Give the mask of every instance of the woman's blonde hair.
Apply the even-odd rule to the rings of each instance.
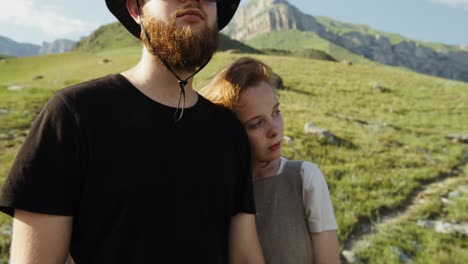
[[[233,63],[224,68],[213,77],[209,84],[202,88],[199,92],[202,96],[214,103],[222,106],[234,111],[239,108],[237,104],[240,94],[250,87],[258,84],[263,81],[273,85],[274,81],[274,75],[270,67],[258,60],[248,57],[241,57]]]

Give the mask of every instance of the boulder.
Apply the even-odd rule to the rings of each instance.
[[[99,60],[99,64],[106,64],[111,62],[111,60],[106,58],[103,58]]]
[[[347,264],[348,263],[359,263],[359,260],[352,251],[344,250],[342,252],[342,256],[343,256]]]
[[[331,132],[327,130],[316,126],[311,123],[306,123],[304,126],[304,133],[307,134],[311,134],[317,137],[319,141],[324,142],[331,143],[332,145],[336,141],[334,136]]]
[[[432,228],[435,232],[444,234],[451,233],[457,233],[463,235],[468,236],[468,224],[455,224],[432,220],[425,220],[422,219],[418,220],[417,225],[427,228]]]
[[[19,85],[10,85],[12,86],[8,86],[7,89],[11,91],[20,91],[24,89],[24,87]]]
[[[453,142],[457,143],[468,144],[468,135],[450,134],[452,135],[448,135],[444,138],[451,140]]]
[[[373,89],[381,93],[387,93],[391,92],[391,89],[387,87],[381,85],[377,83],[373,83],[370,85],[374,88]]]

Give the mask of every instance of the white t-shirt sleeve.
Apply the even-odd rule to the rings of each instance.
[[[327,184],[322,173],[315,163],[304,161],[301,168],[301,173],[303,184],[303,199],[305,210],[306,219],[308,224],[309,232],[316,233],[328,230],[336,230],[337,226],[333,208]]]

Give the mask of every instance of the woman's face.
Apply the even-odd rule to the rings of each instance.
[[[272,86],[266,82],[262,82],[257,85],[248,88],[240,95],[238,103],[239,109],[236,113],[238,117],[245,126],[251,146],[252,158],[254,162],[270,162],[280,157],[281,153],[281,143],[283,136],[283,119],[279,107],[279,103],[277,94]]]

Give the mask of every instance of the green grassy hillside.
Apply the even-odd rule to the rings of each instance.
[[[261,49],[262,54],[269,55],[286,56],[290,56],[302,58],[313,59],[319,60],[334,61],[336,62],[337,60],[328,54],[320,50],[312,49],[304,49],[291,51],[287,50],[275,49],[271,49],[265,48],[267,49]]]
[[[230,38],[223,34],[220,34],[219,44],[218,51],[227,51],[229,50],[234,51],[238,51],[243,53],[247,53],[258,54],[262,52],[238,41],[230,39]]]
[[[124,48],[140,48],[140,42],[124,28],[121,24],[116,22],[116,23],[109,24],[101,27],[90,35],[90,36],[80,41],[76,46],[75,51],[86,52],[96,52],[106,50]],[[233,40],[222,34],[220,36],[220,42],[218,50],[222,51],[231,50],[238,50],[244,53],[260,53],[259,51],[240,42]]]
[[[407,39],[402,36],[397,34],[385,32],[374,29],[366,25],[346,23],[342,22],[326,17],[319,16],[315,16],[316,21],[323,25],[330,31],[334,33],[339,35],[348,33],[353,32],[358,32],[363,34],[376,35],[384,36],[388,38],[392,44],[397,44]]]
[[[346,23],[342,22],[326,17],[319,16],[315,16],[315,20],[326,27],[330,31],[334,33],[339,35],[348,33],[353,32],[358,32],[364,34],[374,35],[378,35],[383,36],[388,38],[391,44],[395,45],[403,41],[408,41],[413,39],[407,38],[395,33],[384,32],[379,30],[374,29],[366,25]],[[436,51],[448,52],[449,51],[462,51],[458,46],[439,43],[426,42],[414,40],[418,42],[419,45],[427,47],[432,49]]]
[[[313,49],[322,51],[328,54],[332,57],[340,61],[345,60],[357,63],[374,63],[358,55],[353,53],[322,38],[313,32],[307,32],[295,30],[289,31],[279,31],[262,34],[259,34],[251,39],[247,40],[246,44],[258,49],[279,49],[293,51],[308,49]]]
[[[91,34],[91,35],[77,43],[75,47],[75,51],[96,52],[102,50],[120,48],[135,47],[140,46],[140,42],[121,25],[119,22],[114,23],[102,26]]]
[[[460,162],[461,156],[468,151],[466,146],[444,138],[450,134],[468,134],[468,84],[420,75],[403,69],[365,63],[351,66],[332,62],[292,57],[265,55],[251,55],[269,64],[282,78],[287,89],[279,92],[286,125],[285,135],[291,138],[293,143],[284,143],[284,155],[290,158],[315,161],[323,171],[330,188],[339,227],[340,242],[346,241],[362,221],[375,221],[381,212],[406,204],[410,194],[424,182],[434,179]],[[75,52],[66,54],[24,58],[10,58],[0,62],[0,183],[4,179],[34,117],[54,91],[63,87],[111,73],[117,73],[134,65],[139,59],[140,49],[137,45],[120,50],[107,42],[92,47],[113,47],[100,52],[90,53]],[[244,54],[219,53],[194,81],[195,87],[200,88],[217,70]],[[303,133],[304,124],[309,122],[329,130],[337,139],[334,144],[321,141],[314,137]],[[0,247],[6,255],[9,241],[10,219],[2,215],[0,219]],[[372,87],[377,84],[387,87],[389,91],[382,93]],[[112,41],[117,45],[119,41]]]

